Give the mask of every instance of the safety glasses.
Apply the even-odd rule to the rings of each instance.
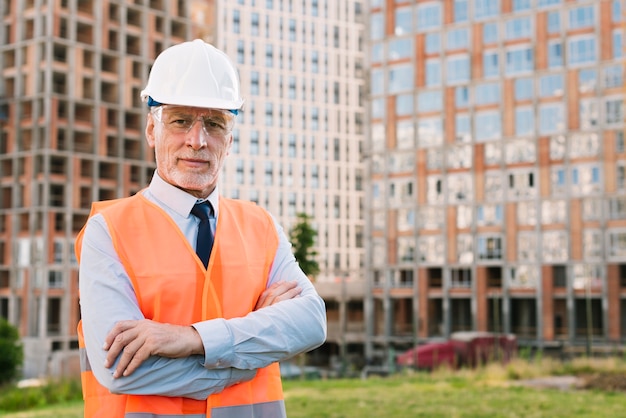
[[[215,137],[220,137],[225,136],[231,133],[234,126],[236,115],[227,110],[215,109],[204,109],[181,106],[169,105],[163,105],[152,108],[152,115],[169,131],[175,134],[185,134],[189,132],[198,120],[200,120],[202,128],[207,135]]]

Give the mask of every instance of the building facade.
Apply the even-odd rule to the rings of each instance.
[[[298,212],[310,215],[319,234],[316,248],[322,270],[319,279],[334,319],[329,354],[340,352],[341,329],[347,328],[345,308],[350,298],[358,300],[356,309],[362,313],[364,252],[363,243],[363,166],[359,155],[364,142],[363,11],[360,2],[280,1],[143,0],[131,2],[111,0],[0,0],[0,72],[0,315],[19,327],[25,349],[24,377],[78,373],[76,326],[80,317],[78,298],[78,269],[73,247],[75,237],[87,219],[92,201],[119,198],[135,194],[149,183],[154,167],[153,155],[144,138],[146,109],[139,98],[152,62],[161,49],[199,36],[226,51],[237,62],[247,106],[237,125],[234,146],[223,173],[222,191],[225,196],[256,201],[271,211],[288,232]],[[348,283],[362,293],[341,293],[340,282]]]
[[[365,263],[363,205],[365,172],[362,151],[365,139],[365,12],[362,0],[333,1],[327,0],[240,0],[236,2],[217,2],[215,44],[234,59],[241,76],[242,94],[246,99],[244,111],[237,123],[234,144],[222,177],[221,190],[225,196],[253,201],[266,208],[277,218],[288,234],[299,212],[309,215],[317,232],[316,247],[321,272],[315,279],[316,287],[327,303],[329,333],[323,357],[344,358],[351,353],[362,356],[364,341],[363,303],[365,287],[363,271]],[[201,19],[213,19],[208,13],[202,13],[192,20],[200,27],[208,27]]]
[[[368,289],[365,309],[367,328],[366,356],[385,360],[394,352],[428,340],[447,338],[452,332],[471,330],[514,333],[522,345],[541,347],[590,344],[623,345],[626,340],[626,156],[624,141],[624,5],[622,1],[511,0],[371,1],[368,13],[369,124],[367,233],[368,239]]]

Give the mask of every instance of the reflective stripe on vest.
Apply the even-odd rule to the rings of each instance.
[[[254,309],[256,302],[266,286],[267,279],[278,245],[278,238],[273,220],[267,212],[251,203],[220,198],[220,214],[213,251],[206,270],[180,230],[164,211],[138,193],[133,197],[94,204],[92,214],[100,212],[106,220],[115,248],[132,282],[140,308],[146,318],[160,322],[187,325],[207,319],[242,317]],[[204,401],[195,401],[191,399],[153,396],[113,395],[95,381],[85,352],[81,365],[86,417],[129,418],[163,417],[276,418],[286,417],[278,363],[258,370],[255,379],[229,387]],[[75,247],[80,261],[81,230]],[[79,323],[79,345],[83,348],[82,325]],[[120,408],[126,412],[116,415],[111,414],[111,410]],[[235,276],[238,280],[224,280]],[[168,246],[158,245],[168,241]],[[154,287],[155,282],[160,284],[159,288]]]
[[[285,406],[283,401],[277,401],[250,405],[243,405],[215,408],[211,412],[211,418],[245,418],[249,417],[260,418],[275,418],[286,417]],[[168,415],[148,413],[126,413],[124,418],[205,418],[206,414],[182,415]]]

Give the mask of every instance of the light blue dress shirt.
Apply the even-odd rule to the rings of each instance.
[[[115,365],[109,369],[103,367],[107,352],[102,349],[106,335],[118,321],[143,319],[132,284],[114,249],[106,223],[101,214],[89,218],[83,238],[79,274],[80,303],[87,354],[94,374],[100,383],[114,393],[177,396],[202,399],[235,383],[254,378],[257,369],[312,349],[322,344],[326,336],[326,317],[324,303],[294,258],[290,244],[281,226],[275,221],[280,243],[268,278],[267,287],[276,282],[296,280],[302,291],[299,296],[250,313],[242,318],[208,320],[193,324],[203,341],[205,356],[172,359],[154,356],[145,361],[132,375],[113,379],[112,375]],[[195,249],[198,219],[189,213],[197,198],[167,183],[156,172],[149,187],[142,192],[147,199],[161,207],[178,225],[191,246]],[[217,189],[208,198],[215,210],[215,219],[212,225],[213,232],[219,219],[219,197]]]

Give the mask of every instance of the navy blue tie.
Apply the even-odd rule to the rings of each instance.
[[[206,269],[209,259],[213,244],[213,236],[209,220],[213,213],[213,209],[209,201],[195,204],[191,211],[193,215],[200,219],[200,223],[198,227],[198,232],[196,244],[196,252]]]

